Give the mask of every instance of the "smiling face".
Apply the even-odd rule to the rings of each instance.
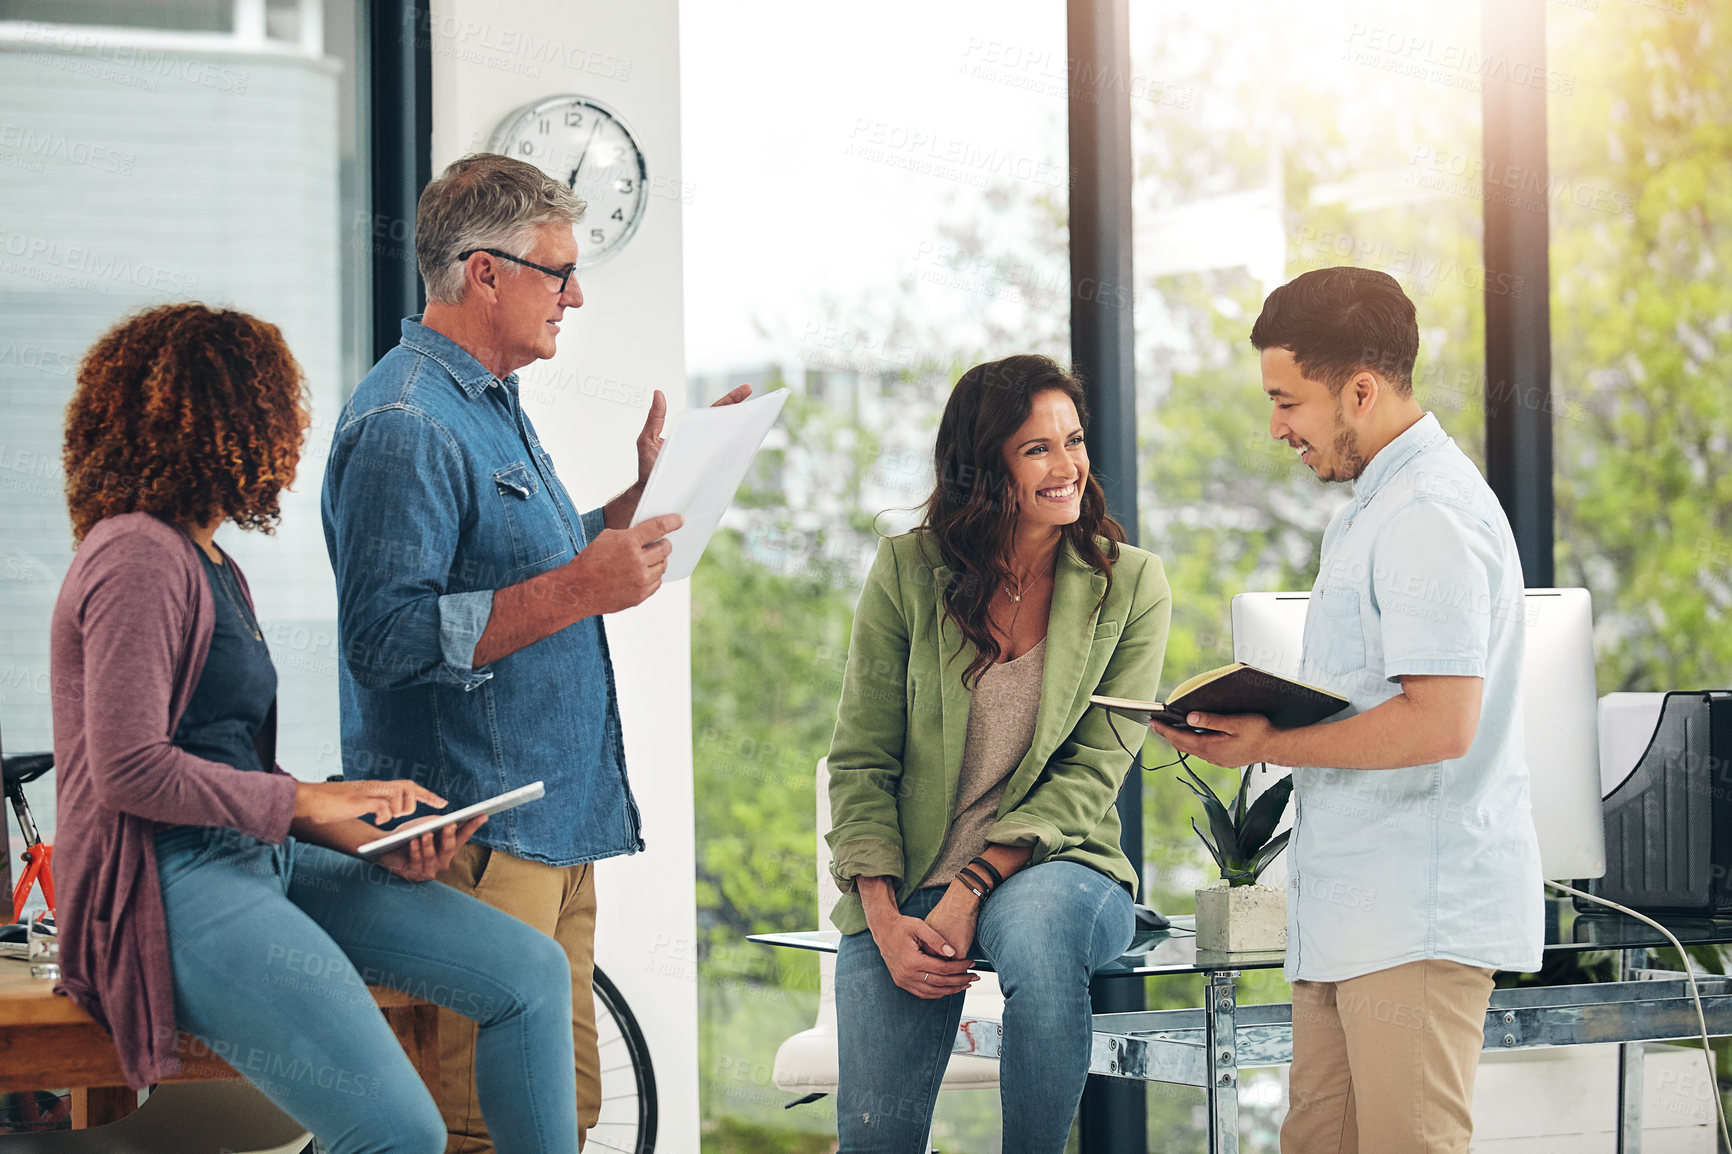
[[[1363,472],[1366,462],[1352,417],[1358,374],[1338,392],[1332,392],[1327,385],[1305,377],[1300,371],[1290,350],[1271,347],[1261,353],[1262,387],[1273,403],[1270,430],[1272,436],[1287,443],[1300,452],[1300,460],[1325,482],[1353,481]]]
[[[1089,472],[1089,459],[1077,408],[1065,391],[1050,388],[1034,395],[1030,415],[1006,441],[1003,450],[1020,524],[1061,526],[1074,523],[1080,517],[1082,494]]]
[[[558,280],[547,273],[508,261],[497,261],[498,279],[493,321],[494,336],[506,362],[514,368],[554,356],[560,323],[566,309],[580,307],[584,300],[576,275],[570,277],[561,293]],[[533,244],[523,258],[535,264],[564,271],[576,264],[578,250],[571,227],[560,223],[538,226]]]

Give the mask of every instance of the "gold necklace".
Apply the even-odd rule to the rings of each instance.
[[[1001,586],[1001,590],[1005,592],[1014,603],[1020,603],[1028,589],[1029,583],[1025,580],[1018,580],[1016,592],[1012,593]],[[1044,578],[1044,574],[1035,579],[1035,586],[1038,587],[1038,582]]]

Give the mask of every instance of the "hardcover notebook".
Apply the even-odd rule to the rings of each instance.
[[[1236,663],[1194,676],[1176,687],[1166,702],[1147,702],[1093,694],[1090,702],[1145,724],[1151,718],[1177,728],[1190,729],[1184,718],[1193,711],[1221,714],[1260,714],[1282,729],[1314,724],[1348,707],[1347,699],[1321,689],[1242,663]]]

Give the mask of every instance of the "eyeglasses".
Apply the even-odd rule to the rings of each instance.
[[[476,252],[484,252],[495,257],[525,266],[559,279],[558,293],[563,295],[570,280],[577,268],[575,264],[569,268],[561,270],[551,268],[526,260],[496,249],[488,248],[480,248],[467,250],[458,254],[456,260],[465,261]]]

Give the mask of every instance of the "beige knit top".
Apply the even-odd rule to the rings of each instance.
[[[920,886],[947,886],[960,870],[987,847],[986,834],[994,822],[1010,775],[1028,752],[1034,736],[1041,695],[1047,641],[1045,637],[1031,649],[1014,660],[986,667],[973,690],[958,782],[954,816],[934,865]]]

